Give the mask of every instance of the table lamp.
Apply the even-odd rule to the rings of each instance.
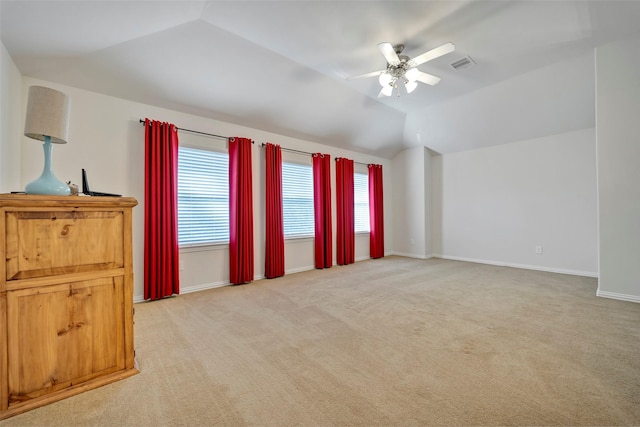
[[[67,143],[70,111],[70,98],[63,93],[50,88],[39,86],[30,86],[26,115],[24,135],[31,138],[43,141],[44,159],[44,168],[40,177],[26,186],[25,190],[26,194],[70,195],[70,189],[68,185],[56,178],[52,170],[51,160],[52,152],[52,143],[62,144]]]

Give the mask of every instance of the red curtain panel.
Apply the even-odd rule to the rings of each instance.
[[[145,243],[144,258],[144,300],[156,300],[179,293],[179,251],[177,233],[177,191],[178,137],[176,127],[172,124],[145,119],[145,226],[144,239]]]
[[[370,228],[370,254],[371,258],[380,258],[384,256],[384,228],[383,205],[383,184],[382,165],[371,164],[369,167],[369,194]]]
[[[336,195],[337,227],[337,265],[343,265],[350,264],[355,262],[355,235],[354,212],[354,164],[353,160],[339,157],[336,161]]]
[[[317,153],[312,155],[314,195],[315,242],[315,268],[319,269],[332,267],[332,230],[331,207],[330,163],[330,156],[326,154]]]
[[[265,143],[266,167],[266,218],[265,225],[266,229],[265,266],[265,278],[273,278],[283,276],[285,272],[284,243],[283,213],[282,188],[282,159],[280,146],[269,143]]]
[[[233,137],[228,140],[229,164],[230,240],[230,283],[235,284],[241,284],[251,282],[254,276],[253,214],[252,179],[252,140],[245,138]]]

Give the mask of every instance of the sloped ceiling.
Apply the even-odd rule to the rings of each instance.
[[[596,45],[639,31],[640,2],[596,1],[199,1],[28,1],[0,0],[0,38],[21,72],[25,75],[101,93],[380,156],[389,158],[402,148],[417,143],[405,134],[407,115],[415,122],[417,112],[431,112],[452,100],[524,74],[592,52]],[[454,42],[457,51],[420,66],[421,70],[443,78],[437,86],[420,85],[414,93],[378,99],[379,85],[376,78],[347,81],[348,76],[384,69],[386,64],[376,45],[384,41],[406,44],[404,53],[412,57],[447,42]],[[478,64],[473,67],[455,72],[449,63],[468,55]],[[471,138],[464,148],[480,146],[488,142]],[[449,151],[446,139],[437,145],[440,152]]]

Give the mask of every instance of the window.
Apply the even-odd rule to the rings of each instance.
[[[313,188],[313,181],[312,166],[282,162],[283,221],[285,238],[311,237],[314,236],[314,211]]]
[[[229,242],[229,194],[228,171],[228,154],[205,149],[180,146],[178,157],[178,241],[180,246],[195,246]]]
[[[354,224],[355,232],[370,232],[369,205],[368,174],[355,172],[354,175]]]

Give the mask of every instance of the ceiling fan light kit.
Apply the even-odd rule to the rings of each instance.
[[[414,91],[417,87],[417,83],[415,80],[413,81],[410,80],[405,82],[405,88],[408,94]]]
[[[387,67],[386,69],[352,77],[350,79],[371,77],[378,76],[378,80],[382,88],[377,97],[390,96],[393,94],[393,89],[398,89],[398,83],[403,85],[407,93],[413,92],[417,87],[417,82],[421,82],[429,85],[436,85],[440,80],[440,78],[424,72],[420,71],[417,67],[422,64],[451,52],[455,50],[455,46],[451,43],[447,43],[434,49],[428,51],[412,59],[409,57],[401,54],[404,49],[404,45],[400,44],[395,46],[388,42],[384,42],[377,45],[387,61]]]

